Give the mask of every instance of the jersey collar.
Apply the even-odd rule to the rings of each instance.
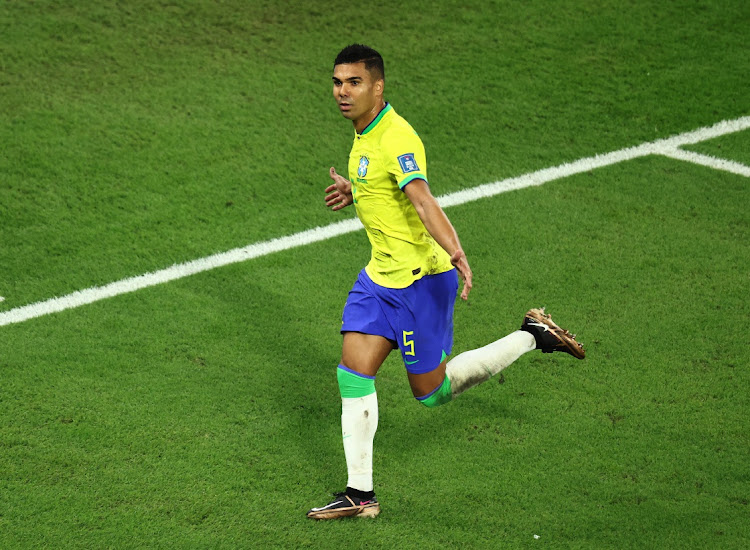
[[[371,123],[364,129],[360,135],[364,135],[371,131],[380,121],[392,108],[390,103],[386,102],[385,106],[379,113]]]

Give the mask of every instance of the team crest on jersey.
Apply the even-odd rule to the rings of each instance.
[[[398,160],[403,173],[407,173],[417,171],[419,170],[419,168],[413,155],[415,154],[409,153],[397,157]]]
[[[365,156],[362,156],[360,159],[358,168],[357,173],[360,178],[364,178],[366,176],[368,168],[369,163],[369,159]]]

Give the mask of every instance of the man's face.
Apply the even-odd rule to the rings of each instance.
[[[341,112],[344,117],[355,122],[362,117],[372,112],[382,101],[383,85],[383,80],[374,80],[363,62],[348,64],[339,64],[334,67],[333,80],[333,94]]]

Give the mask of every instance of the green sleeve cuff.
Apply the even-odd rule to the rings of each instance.
[[[425,175],[420,173],[414,173],[410,174],[399,183],[399,187],[402,191],[406,185],[410,183],[416,179],[423,179],[427,184],[427,179]]]

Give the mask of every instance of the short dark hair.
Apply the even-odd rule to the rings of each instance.
[[[384,70],[384,62],[382,57],[377,51],[370,47],[362,44],[352,44],[343,48],[334,61],[334,66],[341,64],[347,64],[363,62],[366,68],[375,79],[385,79]]]

